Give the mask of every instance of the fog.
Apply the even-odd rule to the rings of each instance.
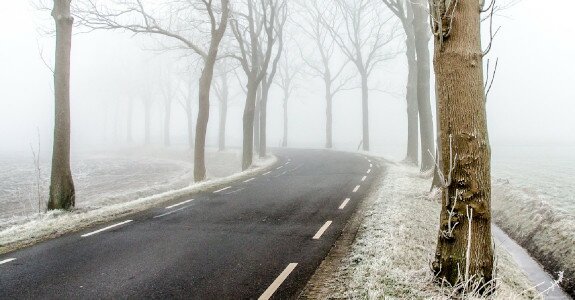
[[[575,49],[575,26],[570,19],[569,12],[575,9],[575,4],[567,0],[553,6],[542,6],[537,1],[526,0],[501,12],[495,20],[495,26],[502,26],[490,54],[491,59],[499,58],[499,65],[494,84],[488,100],[488,121],[492,145],[575,145],[575,119],[571,115],[575,108],[575,90],[570,88],[575,78],[575,68],[568,67]],[[171,65],[173,69],[189,64],[190,59],[183,57],[182,51],[157,51],[163,48],[159,37],[135,36],[117,31],[96,31],[74,35],[72,55],[72,134],[73,150],[119,144],[125,140],[125,122],[122,114],[130,97],[137,98],[131,90],[133,85],[145,81],[144,77],[156,78],[163,65]],[[0,137],[2,150],[29,151],[30,144],[37,144],[38,132],[44,149],[49,149],[53,119],[52,75],[40,57],[40,52],[49,65],[53,62],[53,39],[41,30],[51,26],[51,20],[36,10],[26,1],[11,1],[2,3],[0,22],[1,58],[0,80],[3,84],[0,90]],[[372,147],[399,159],[405,150],[407,128],[404,99],[406,74],[405,55],[399,54],[395,58],[380,64],[371,81],[370,120]],[[289,104],[289,145],[299,147],[321,147],[324,143],[325,119],[322,81],[316,79],[299,77],[296,82],[297,88]],[[361,139],[361,102],[360,89],[339,93],[334,101],[334,143],[336,148],[355,148]],[[228,121],[228,145],[238,147],[241,142],[241,119],[245,95],[234,81]],[[274,86],[270,94],[268,135],[270,146],[278,146],[282,138],[281,91]],[[174,143],[186,144],[185,114],[175,101],[172,130]],[[162,116],[161,95],[156,91],[152,127],[152,142],[160,144],[162,140]],[[217,142],[217,101],[213,95],[208,134],[208,146]],[[139,142],[143,138],[141,101],[135,98],[134,139]]]

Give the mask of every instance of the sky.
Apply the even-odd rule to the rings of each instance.
[[[492,145],[556,145],[560,147],[575,144],[575,87],[575,64],[572,57],[575,52],[575,24],[570,20],[575,4],[572,0],[555,0],[552,5],[541,5],[540,1],[525,0],[502,12],[495,20],[495,26],[502,26],[488,58],[500,58],[495,82],[488,99],[488,125]],[[142,88],[129,88],[137,83],[157,80],[158,74],[178,67],[187,62],[178,52],[163,53],[156,51],[157,43],[147,37],[136,37],[120,32],[100,31],[74,36],[72,54],[72,133],[73,151],[87,150],[112,144],[121,144],[125,135],[123,115],[131,98],[136,107],[134,114],[134,132],[136,140],[143,140],[143,111],[141,103]],[[52,76],[39,55],[50,65],[53,60],[53,42],[51,37],[41,33],[38,28],[51,22],[50,18],[32,8],[29,1],[3,1],[0,5],[0,133],[0,151],[15,151],[28,152],[40,142],[41,148],[46,151],[50,149],[53,116]],[[396,58],[381,65],[370,82],[373,89],[370,94],[370,121],[372,148],[391,157],[400,158],[405,150],[407,128],[404,97],[406,76],[405,56],[400,54]],[[301,147],[322,147],[324,143],[325,104],[321,82],[306,77],[296,83],[298,88],[289,103],[289,145]],[[338,94],[334,103],[334,141],[337,148],[351,149],[356,147],[361,138],[361,95],[359,89]],[[239,146],[241,142],[241,121],[244,97],[236,82],[228,119],[228,145]],[[275,87],[270,95],[269,112],[269,145],[274,146],[280,145],[282,129],[281,92]],[[174,102],[173,139],[176,143],[185,143],[185,115],[178,103]],[[153,126],[153,140],[161,144],[161,99],[154,103]],[[213,99],[207,143],[214,146],[217,139],[217,101]],[[156,87],[155,98],[161,98]]]

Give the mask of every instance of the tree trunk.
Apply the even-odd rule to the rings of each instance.
[[[407,116],[408,122],[408,127],[407,150],[405,162],[417,165],[419,157],[419,133],[418,106],[417,89],[418,75],[415,44],[415,36],[412,21],[413,23],[413,13],[410,5],[407,5],[406,10],[407,14],[405,20],[401,20],[406,34],[406,54],[408,65],[408,75],[406,91]]]
[[[262,87],[262,93],[260,101],[259,110],[259,157],[262,158],[267,155],[267,103],[269,92],[271,86],[271,82],[268,82],[268,78],[264,78],[261,83]]]
[[[127,136],[126,136],[128,144],[133,142],[132,129],[133,109],[133,99],[130,98],[128,106],[127,117],[126,122],[127,122],[126,126]]]
[[[55,0],[52,15],[56,24],[56,37],[54,77],[55,111],[54,140],[53,145],[51,178],[49,196],[48,209],[69,209],[75,206],[75,190],[70,167],[70,60],[73,19],[70,13],[70,0]]]
[[[248,80],[246,100],[243,117],[243,141],[242,166],[242,170],[246,170],[251,166],[253,159],[254,132],[254,126],[255,104],[258,91],[258,84],[255,83],[254,75],[248,75],[253,78],[248,78]]]
[[[361,72],[362,88],[362,107],[363,133],[362,137],[363,149],[365,151],[369,151],[370,147],[369,134],[369,111],[368,100],[369,94],[368,81],[368,77],[366,72]]]
[[[262,101],[262,90],[261,86],[260,86],[257,93],[254,112],[254,120],[253,122],[254,126],[253,131],[254,129],[254,138],[253,136],[254,141],[253,150],[254,148],[256,152],[259,152],[260,142],[260,128],[261,130],[260,123],[260,105]]]
[[[228,99],[228,94],[229,92],[228,87],[227,76],[224,72],[222,75],[222,92],[220,101],[219,106],[219,130],[218,147],[219,151],[224,151],[226,148],[226,123],[227,119]]]
[[[411,2],[414,16],[414,26],[415,44],[417,56],[417,93],[421,141],[421,171],[427,171],[432,169],[434,165],[433,159],[431,155],[434,151],[433,118],[430,101],[430,66],[429,41],[430,37],[428,17],[428,12],[426,11],[427,3],[422,0]]]
[[[151,119],[151,98],[150,100],[151,95],[145,95],[144,103],[145,115],[144,121],[145,123],[145,145],[149,145],[151,141],[150,135]]]
[[[333,146],[333,110],[333,96],[331,90],[331,81],[327,76],[325,79],[325,87],[326,109],[326,148],[331,149]],[[331,75],[328,76],[331,77]]]
[[[451,175],[452,180],[444,185],[440,229],[436,254],[433,267],[439,279],[444,279],[454,285],[460,282],[473,283],[489,282],[493,277],[493,252],[491,234],[491,214],[490,205],[491,189],[490,166],[490,150],[487,127],[483,80],[483,73],[480,28],[480,11],[478,1],[459,1],[456,6],[452,23],[449,19],[452,14],[450,9],[448,13],[442,12],[445,17],[440,17],[440,22],[452,25],[450,35],[442,38],[445,32],[435,39],[434,65],[438,100],[437,104],[443,173],[448,173],[453,164]]]
[[[164,146],[170,146],[171,143],[170,138],[170,133],[171,113],[171,99],[166,99],[165,106],[164,127]]]

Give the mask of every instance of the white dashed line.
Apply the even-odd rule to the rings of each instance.
[[[255,180],[255,178],[252,178],[248,179],[242,182],[247,183],[251,181]]]
[[[339,210],[343,210],[350,200],[350,198],[346,198],[343,202],[339,207]]]
[[[165,209],[171,209],[185,204],[190,202],[194,200],[195,199],[189,199],[191,200],[187,200],[170,206],[165,207],[167,208]]]
[[[134,220],[128,220],[121,222],[95,231],[82,235],[80,236],[83,237],[87,237],[107,230],[112,229],[119,226],[132,222]]]
[[[295,263],[290,263],[281,273],[264,292],[258,299],[259,300],[266,300],[270,299],[275,292],[296,267],[299,264]]]
[[[16,260],[16,258],[11,258],[7,259],[0,261],[0,265]]]
[[[186,206],[175,210],[173,210],[169,212],[155,216],[153,217],[155,218],[159,218],[165,216],[170,215],[177,212],[181,211],[190,207],[191,206]]]
[[[278,170],[284,167],[285,166],[280,166],[275,169]]]
[[[371,169],[368,169],[367,172],[367,174],[371,173]]]
[[[327,221],[318,231],[313,237],[312,239],[319,239],[328,228],[331,225],[332,221]]]
[[[269,172],[263,173],[263,175],[267,175],[271,173],[271,171],[267,171]]]
[[[372,168],[374,166],[370,163],[369,167]]]
[[[360,186],[361,185],[357,185],[353,190],[353,193],[355,193],[359,190]]]
[[[288,165],[292,162],[289,161],[284,164],[287,165]]]
[[[212,192],[214,193],[218,193],[226,190],[232,187],[230,186],[223,188],[219,190]]]
[[[362,182],[366,180],[367,176],[363,176],[361,180]]]
[[[234,194],[241,191],[245,190],[245,188],[239,188],[239,189],[226,193],[223,194],[225,195],[229,195]]]

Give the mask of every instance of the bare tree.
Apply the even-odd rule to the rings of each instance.
[[[383,61],[390,59],[396,54],[387,53],[382,49],[391,42],[395,37],[395,30],[387,24],[391,17],[384,16],[378,1],[370,0],[334,0],[335,5],[334,14],[329,20],[324,21],[324,25],[330,32],[333,38],[341,50],[351,61],[356,67],[361,79],[362,101],[362,138],[363,150],[368,151],[370,147],[369,132],[369,78],[376,66]]]
[[[240,55],[237,59],[239,60],[247,78],[247,87],[246,100],[243,118],[243,146],[242,169],[246,169],[251,166],[253,159],[254,121],[256,96],[261,82],[265,77],[272,55],[274,45],[278,38],[278,33],[274,30],[278,17],[278,13],[286,4],[285,0],[273,0],[265,1],[245,0],[245,10],[236,11],[230,23],[235,37],[238,43]],[[262,34],[266,38],[259,38]],[[265,39],[265,43],[261,42]],[[263,58],[261,53],[264,53]]]
[[[442,202],[441,220],[436,254],[433,268],[438,278],[453,284],[464,283],[465,286],[488,284],[482,290],[489,293],[493,276],[493,248],[491,234],[491,208],[490,148],[487,129],[485,91],[483,80],[483,52],[481,47],[480,20],[481,7],[479,2],[469,1],[461,1],[431,0],[430,7],[435,48],[434,53],[434,66],[436,77],[437,104],[440,153],[442,160],[441,170]]]
[[[429,15],[426,9],[427,0],[410,0],[414,16],[413,24],[415,37],[415,43],[417,58],[417,94],[419,118],[422,154],[421,159],[421,171],[425,172],[431,170],[434,166],[434,162],[433,157],[428,154],[435,149],[434,143],[433,124],[433,119],[430,100],[430,65],[429,42],[431,35],[429,28]]]
[[[406,92],[407,115],[408,125],[407,151],[406,155],[405,162],[417,164],[419,157],[419,123],[417,93],[417,66],[415,40],[415,35],[413,25],[414,18],[410,0],[382,0],[385,5],[389,8],[400,21],[406,36],[406,54],[408,69],[408,74]]]
[[[228,0],[220,0],[218,5],[211,0],[176,0],[154,5],[150,3],[151,9],[144,5],[143,0],[127,0],[115,1],[106,8],[94,0],[81,0],[82,5],[77,6],[75,10],[81,21],[82,25],[92,29],[123,29],[137,34],[142,33],[160,35],[176,41],[186,49],[191,51],[203,59],[203,68],[199,83],[199,105],[196,129],[194,159],[194,177],[196,181],[203,181],[206,175],[205,162],[205,144],[209,110],[210,90],[220,42],[224,35],[227,25],[230,9]],[[165,12],[165,18],[161,19],[155,15],[161,15]],[[210,38],[206,40],[201,39],[205,36]]]
[[[315,61],[308,58],[306,54],[302,53],[301,57],[310,70],[312,75],[323,79],[325,91],[326,111],[326,139],[325,144],[326,148],[333,148],[333,100],[337,93],[345,89],[353,76],[342,76],[350,59],[345,59],[337,65],[336,44],[329,31],[324,25],[327,23],[324,17],[329,8],[325,1],[301,1],[299,5],[304,21],[300,23],[296,23],[303,33],[313,40],[313,47],[319,59]]]
[[[72,31],[74,19],[71,15],[70,5],[71,0],[55,0],[52,12],[52,16],[55,22],[56,28],[55,64],[54,71],[55,118],[51,176],[48,209],[69,209],[75,206],[75,189],[72,177],[70,165],[70,59],[72,36]]]
[[[296,77],[300,74],[301,67],[295,63],[293,57],[286,51],[284,55],[280,61],[278,72],[278,80],[274,82],[282,89],[283,93],[283,130],[282,147],[287,147],[288,141],[288,102],[296,87],[294,82]]]
[[[226,148],[226,131],[227,115],[229,99],[229,82],[228,77],[230,71],[223,67],[219,67],[218,70],[217,79],[213,85],[214,90],[219,101],[218,105],[219,109],[219,117],[218,140],[218,147],[219,151],[224,151]]]

